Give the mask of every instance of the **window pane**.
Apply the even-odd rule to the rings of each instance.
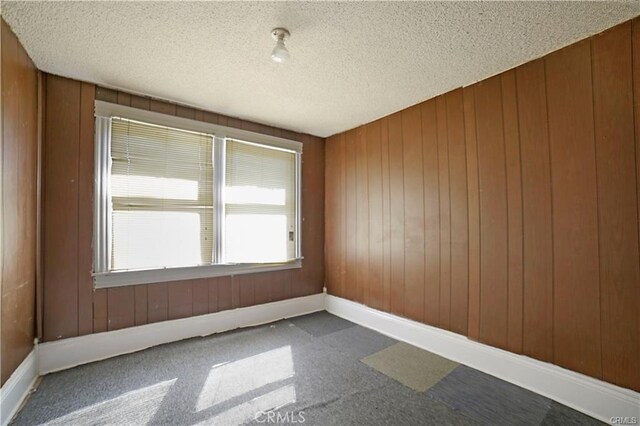
[[[153,268],[202,265],[212,263],[215,233],[214,228],[213,163],[212,159],[213,138],[208,135],[115,118],[112,122],[111,152],[112,164],[110,181],[112,201],[112,241],[111,270]]]
[[[118,269],[144,269],[201,265],[207,263],[211,263],[211,258],[203,258],[203,254],[210,253],[211,237],[206,235],[206,231],[213,230],[209,212],[200,210],[172,212],[173,211],[161,211],[127,210],[113,212],[113,264]]]
[[[225,199],[225,261],[231,263],[249,263],[278,262],[294,259],[295,253],[295,153],[228,139],[226,144]]]

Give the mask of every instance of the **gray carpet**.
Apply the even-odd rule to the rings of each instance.
[[[397,344],[394,340],[324,312],[266,325],[173,343],[47,375],[14,420],[15,425],[61,424],[84,425],[211,425],[301,423],[312,425],[425,425],[527,424],[540,425],[598,423],[586,416],[527,391],[460,365],[425,392],[417,392],[361,361]]]
[[[427,395],[452,407],[486,425],[528,425],[541,424],[547,412],[551,406],[551,400],[529,391],[466,366],[462,365],[454,370],[428,391]]]

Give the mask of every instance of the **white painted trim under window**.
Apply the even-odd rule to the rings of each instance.
[[[195,337],[206,336],[235,329],[269,323],[285,318],[289,318],[324,310],[324,293],[229,310],[198,316],[166,321],[112,331],[65,339],[57,341],[39,344],[39,371],[42,375],[52,372],[67,369],[75,366],[145,349],[153,346]]]
[[[331,313],[396,339],[416,346],[499,378],[549,398],[583,413],[608,423],[615,417],[635,417],[640,420],[640,393],[547,363],[475,342],[463,336],[373,309],[361,304],[326,294],[325,309]]]
[[[4,426],[8,424],[19,409],[33,387],[38,377],[38,346],[35,347],[13,373],[5,383],[0,390],[0,425]]]
[[[238,264],[221,264],[186,267],[144,270],[114,271],[94,274],[94,284],[95,288],[104,288],[153,283],[226,276],[247,274],[283,270],[302,268],[302,259],[295,259],[289,262],[276,263]]]

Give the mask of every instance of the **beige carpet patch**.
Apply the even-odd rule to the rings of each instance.
[[[423,392],[437,383],[460,364],[408,344],[400,342],[360,360],[366,364],[391,378],[419,392]]]

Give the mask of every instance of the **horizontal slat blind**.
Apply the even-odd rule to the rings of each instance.
[[[228,139],[226,143],[225,198],[225,261],[231,263],[258,263],[286,261],[295,258],[295,154],[291,152],[259,145]]]
[[[212,263],[215,242],[213,174],[213,137],[210,135],[148,124],[119,118],[112,118],[111,155],[112,236],[111,270],[140,269],[204,265]]]

